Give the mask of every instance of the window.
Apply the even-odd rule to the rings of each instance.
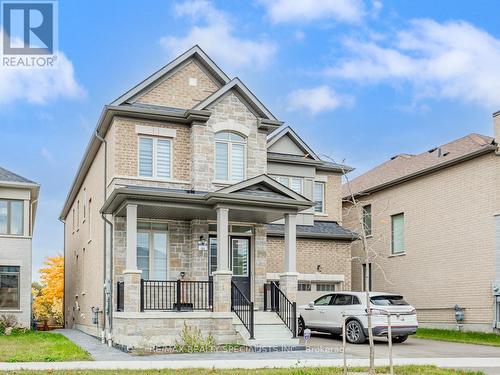
[[[75,230],[75,209],[73,209],[72,212],[72,229],[74,233]]]
[[[87,214],[87,195],[86,190],[84,187],[84,191],[83,208],[83,222],[85,222]]]
[[[362,278],[363,291],[367,291],[366,284],[366,279],[367,265],[366,263],[362,265]],[[372,265],[370,262],[368,265],[368,291],[371,291],[372,289]]]
[[[315,213],[324,213],[324,201],[325,187],[325,183],[323,182],[314,182],[314,197],[315,209]]]
[[[92,238],[91,215],[91,209],[92,199],[89,199],[88,202],[88,241],[90,242]]]
[[[339,295],[336,295],[335,299],[332,304],[335,305],[339,306],[350,305],[352,304],[352,295],[341,294],[337,294]]]
[[[163,179],[170,179],[171,177],[172,148],[170,139],[147,137],[139,137],[139,176],[144,177],[149,177]]]
[[[408,303],[404,300],[402,296],[398,295],[380,295],[378,296],[374,296],[370,298],[371,303],[378,306],[404,305],[408,305]]]
[[[138,222],[137,243],[137,265],[138,269],[142,270],[142,278],[146,280],[167,280],[167,260],[168,238],[168,226],[164,223]]]
[[[23,235],[24,207],[24,202],[20,200],[0,200],[0,234],[9,235]]]
[[[209,257],[209,273],[210,275],[217,270],[217,238],[215,237],[210,237],[209,240],[209,248],[210,252]]]
[[[19,284],[20,266],[0,266],[0,310],[13,309],[19,309],[20,307],[19,301],[20,301],[19,293],[20,291]]]
[[[314,304],[320,306],[326,305],[330,305],[331,300],[332,300],[333,295],[328,295],[320,297],[316,300],[315,300]]]
[[[283,185],[289,188],[299,194],[302,194],[303,190],[303,179],[299,177],[274,176],[273,177],[274,179]]]
[[[238,134],[230,132],[220,132],[215,134],[215,179],[219,181],[231,181],[235,182],[244,180],[246,173],[246,153],[245,149],[246,139]]]
[[[363,227],[365,235],[366,236],[370,236],[372,233],[372,220],[371,209],[371,205],[367,205],[362,207],[363,209]]]
[[[231,261],[232,267],[232,271],[234,276],[249,276],[249,238],[231,238],[231,254],[232,258]]]
[[[326,292],[331,291],[335,291],[336,289],[336,288],[335,284],[316,284],[316,291]]]
[[[392,254],[400,254],[405,252],[404,241],[404,213],[391,216],[392,238],[391,245]]]
[[[307,283],[298,283],[298,291],[311,291],[311,284]]]

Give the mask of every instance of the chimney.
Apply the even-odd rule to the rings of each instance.
[[[498,112],[493,113],[493,118],[494,136],[494,140],[498,146],[499,144],[500,146],[500,111],[496,111]],[[497,149],[497,153],[500,151],[498,147]]]

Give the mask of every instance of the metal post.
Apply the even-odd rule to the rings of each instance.
[[[178,279],[176,283],[176,295],[177,311],[181,311],[181,281]]]
[[[394,373],[393,363],[392,344],[392,334],[391,319],[391,315],[389,312],[387,317],[388,325],[388,330],[389,350],[389,358],[390,370],[390,374],[393,375]]]
[[[254,303],[252,302],[251,301],[249,305],[250,313],[250,339],[254,339]]]
[[[140,311],[143,312],[144,312],[144,281],[141,277],[140,286]]]
[[[342,338],[343,358],[343,368],[344,366],[343,373],[345,375],[347,375],[347,368],[346,349],[346,317],[343,313],[343,319]]]
[[[264,286],[264,311],[267,311],[267,283],[265,283]]]
[[[293,309],[292,313],[293,319],[293,338],[296,338],[297,336],[297,306],[296,302],[293,302],[292,305],[292,309]]]

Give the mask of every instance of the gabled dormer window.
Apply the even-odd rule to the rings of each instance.
[[[171,179],[171,163],[172,159],[171,154],[172,147],[171,146],[171,140],[166,138],[148,137],[141,136],[139,139],[139,158],[138,173],[140,177],[148,177],[162,179]]]
[[[215,180],[227,182],[236,182],[244,180],[246,176],[246,138],[236,133],[230,132],[220,132],[215,134]]]

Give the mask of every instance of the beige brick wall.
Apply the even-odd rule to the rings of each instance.
[[[122,118],[115,118],[112,126],[113,130],[113,153],[110,160],[114,161],[115,173],[117,176],[138,177],[138,139],[139,135],[136,132],[136,125],[165,128],[176,130],[176,137],[172,139],[173,149],[173,171],[172,179],[178,181],[189,181],[191,174],[191,161],[190,128],[186,125],[182,125],[151,121],[145,121]]]
[[[417,308],[421,322],[434,323],[454,321],[452,307],[456,304],[466,308],[466,323],[486,328],[491,327],[493,304],[491,283],[494,278],[494,194],[498,188],[495,181],[499,158],[492,153],[361,198],[362,204],[372,204],[372,237],[368,241],[377,265],[373,264],[373,290],[400,293]],[[405,255],[391,257],[391,215],[403,212],[405,216]],[[359,232],[354,211],[344,205],[344,226]],[[353,262],[353,288],[358,291],[362,287],[360,262]],[[353,244],[353,256],[362,255],[360,242]]]
[[[349,291],[351,283],[351,243],[344,241],[313,239],[297,239],[297,252],[296,256],[297,266],[297,273],[313,274],[317,272],[317,266],[321,265],[322,274],[341,274],[345,275],[344,289]],[[284,239],[279,237],[268,237],[267,246],[267,273],[278,273],[283,272],[284,258]]]
[[[173,74],[136,99],[136,102],[140,103],[158,105],[177,108],[188,109],[193,107],[217,90],[221,86],[213,80],[198,63],[191,59]],[[189,86],[189,78],[195,78],[197,82],[196,86]]]

